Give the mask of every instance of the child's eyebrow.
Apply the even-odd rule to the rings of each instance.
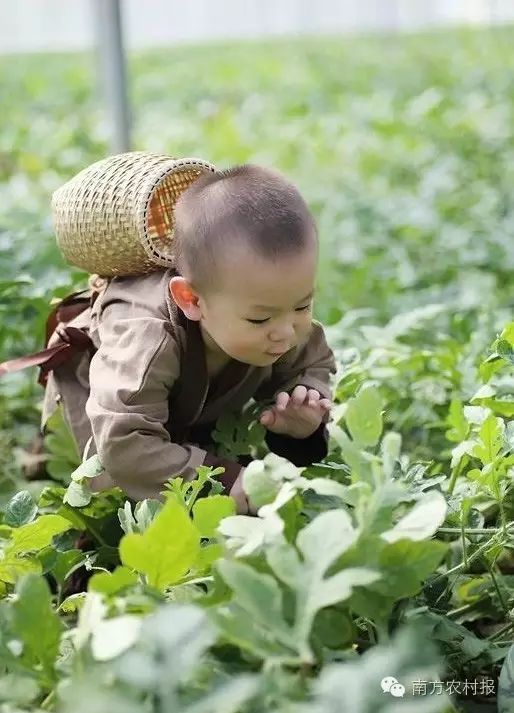
[[[260,309],[270,311],[279,311],[278,308],[264,305],[252,305],[254,306],[250,308],[252,309]],[[303,298],[296,303],[298,304],[312,297],[314,293],[313,289],[310,293]]]

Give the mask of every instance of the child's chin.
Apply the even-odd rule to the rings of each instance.
[[[263,359],[263,365],[267,365],[271,364],[275,362],[279,359],[281,355],[277,355],[265,354],[262,359]]]
[[[268,366],[272,364],[280,358],[279,356],[275,356],[264,353],[260,356],[251,358],[236,357],[232,357],[243,363],[256,367],[264,367]]]

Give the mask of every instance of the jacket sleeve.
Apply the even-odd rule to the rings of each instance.
[[[254,396],[255,400],[265,405],[273,404],[279,392],[284,391],[290,393],[298,385],[303,385],[308,389],[316,389],[322,397],[332,399],[332,390],[330,384],[330,375],[336,373],[337,369],[334,355],[327,343],[322,325],[314,319],[308,340],[276,362],[270,378],[261,385]],[[329,434],[326,424],[331,416],[328,412],[319,427],[309,438],[299,439],[267,431],[265,439],[269,449],[278,455],[285,457],[297,466],[304,466],[320,461],[327,455]]]
[[[225,463],[195,445],[173,443],[165,426],[169,417],[168,394],[180,371],[179,346],[166,321],[149,314],[142,314],[125,303],[114,302],[106,308],[97,326],[99,346],[90,364],[90,393],[86,406],[86,412],[91,424],[95,447],[105,471],[92,486],[96,489],[116,484],[132,499],[159,498],[165,482],[172,476],[179,475],[188,481],[197,477],[196,467],[202,465],[224,465],[227,469],[220,479],[228,492],[242,466],[233,462]]]

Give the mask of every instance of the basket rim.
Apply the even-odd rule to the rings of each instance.
[[[172,266],[172,258],[154,246],[148,234],[147,225],[148,209],[155,192],[158,187],[168,176],[197,167],[205,171],[216,172],[216,167],[206,160],[196,157],[189,157],[178,159],[169,157],[169,161],[162,162],[162,170],[153,176],[149,176],[142,186],[138,196],[138,204],[136,208],[136,222],[141,244],[147,255],[154,263],[167,267]],[[173,238],[173,228],[169,237]],[[157,154],[151,154],[155,156],[162,156]]]
[[[81,252],[77,247],[85,239],[84,230],[91,232],[96,220],[106,220],[105,215],[127,214],[128,223],[124,226],[120,222],[120,245],[131,231],[135,242],[130,241],[129,254],[118,255],[121,271],[115,270],[113,274],[125,274],[122,263],[131,264],[135,260],[157,269],[173,267],[174,208],[179,196],[204,173],[213,173],[217,171],[216,166],[202,158],[194,156],[177,158],[166,154],[147,151],[129,151],[104,157],[86,166],[54,190],[51,197],[51,207],[56,238],[62,255],[69,264],[98,273],[98,267],[91,268],[88,249]],[[155,233],[149,228],[150,208],[158,190],[170,176],[170,187],[164,191],[162,206],[165,212],[170,214],[170,222],[163,225],[162,236]],[[86,194],[100,212],[82,227],[80,217],[85,208],[83,200]],[[124,180],[119,188],[117,176],[128,171],[128,185]],[[101,191],[95,196],[94,186],[98,180],[102,181]],[[119,211],[113,212],[116,196],[120,198]],[[132,180],[132,190],[127,191]],[[179,178],[184,173],[190,175]],[[146,268],[139,274],[148,272]],[[164,245],[159,241],[163,237]]]

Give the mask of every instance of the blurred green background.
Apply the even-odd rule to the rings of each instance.
[[[357,321],[363,316],[374,325],[383,325],[395,315],[436,303],[447,306],[447,331],[465,342],[480,337],[475,350],[486,346],[512,315],[513,296],[514,234],[512,186],[514,175],[514,30],[510,27],[475,30],[448,30],[422,34],[203,45],[129,54],[128,64],[133,115],[133,148],[186,156],[200,156],[221,167],[251,161],[279,168],[299,186],[317,217],[322,246],[315,317],[332,327],[331,338],[342,349],[358,344]],[[50,299],[84,285],[85,275],[65,265],[55,245],[50,210],[51,192],[83,167],[109,153],[107,127],[95,79],[95,57],[84,54],[0,56],[0,360],[41,348]],[[0,498],[14,491],[24,451],[37,431],[42,394],[35,369],[10,375],[0,381]],[[429,338],[438,340],[435,328]]]

